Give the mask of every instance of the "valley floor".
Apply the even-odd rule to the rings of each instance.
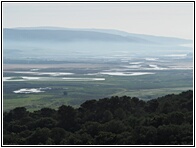
[[[143,100],[148,100],[163,96],[169,93],[177,94],[177,93],[188,90],[193,90],[193,73],[192,60],[188,59],[173,59],[163,57],[165,58],[136,58],[128,61],[120,60],[107,61],[101,60],[92,62],[65,62],[61,64],[3,64],[3,110],[9,110],[22,105],[31,111],[46,107],[56,108],[63,104],[70,105],[77,107],[84,101],[92,99],[97,99],[114,96],[136,96]]]

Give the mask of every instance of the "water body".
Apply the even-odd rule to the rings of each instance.
[[[22,81],[35,80],[39,80],[42,78],[38,77],[29,77],[25,76],[23,77],[3,77],[3,81]]]
[[[46,92],[42,90],[44,90],[52,89],[48,87],[44,88],[29,88],[31,89],[27,88],[23,88],[18,90],[12,91],[15,93],[26,94],[33,93],[37,93]]]
[[[42,81],[63,81],[61,80],[66,81],[103,81],[106,79],[104,78],[74,78],[76,77],[72,78],[68,77],[67,78],[51,77],[17,77],[19,78],[15,77],[3,77],[3,81],[39,81],[37,80]]]
[[[75,74],[73,73],[69,73],[55,72],[40,72],[26,71],[17,71],[13,73],[26,74],[40,75],[44,75],[57,76],[71,75]]]
[[[119,76],[138,76],[143,75],[154,74],[156,73],[148,72],[126,72],[128,73],[124,72],[100,72],[100,74],[106,75]]]
[[[129,64],[135,65],[144,63],[142,62],[130,62]]]
[[[103,81],[106,79],[104,78],[62,78],[63,80],[70,81]]]
[[[145,58],[146,61],[156,61],[160,58]]]

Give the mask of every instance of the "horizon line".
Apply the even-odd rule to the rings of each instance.
[[[88,27],[82,28],[72,28],[68,27],[54,26],[25,26],[27,27],[23,26],[25,27],[2,27],[2,29],[28,29],[32,28],[33,29],[43,29],[48,30],[52,29],[51,30],[56,28],[56,30],[64,29],[67,30],[65,29],[70,30],[74,30],[89,31],[91,30],[95,32],[99,30],[99,31],[103,30],[108,31],[106,30],[114,31],[118,31],[123,33],[138,35],[144,35],[157,37],[170,38],[174,38],[181,39],[190,40],[194,41],[193,40],[192,38],[186,38],[175,36],[171,36],[159,35],[149,34],[135,33],[134,31],[134,33],[118,29],[113,29],[115,28],[110,29],[104,28],[86,28]]]

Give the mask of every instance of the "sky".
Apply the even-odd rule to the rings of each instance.
[[[160,36],[176,37],[188,39],[193,39],[193,21],[194,23],[193,9],[194,3],[188,2],[120,2],[116,3],[112,2],[101,2],[103,3],[91,2],[86,3],[84,2],[62,2],[58,3],[38,2],[3,2],[3,28],[27,27],[48,26],[58,27],[73,28],[85,28],[108,29],[115,29],[131,33],[146,34]]]

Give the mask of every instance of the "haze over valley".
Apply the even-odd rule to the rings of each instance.
[[[89,145],[93,146],[97,145],[150,146],[164,146],[168,145],[175,146],[195,146],[193,129],[194,117],[194,85],[195,39],[194,17],[195,3],[190,1],[169,2],[161,1],[106,1],[47,1],[43,2],[35,1],[27,2],[23,1],[2,1],[1,5],[2,11],[2,94],[2,146],[17,145],[28,146],[43,145],[64,146]]]
[[[126,59],[130,59],[134,57],[157,57],[161,56],[165,57],[175,55],[187,55],[192,58],[192,40],[176,38],[155,36],[138,34],[133,34],[116,30],[90,29],[71,29],[50,27],[36,27],[34,28],[20,28],[4,29],[4,37],[3,35],[4,43],[4,61],[6,62],[10,60],[46,60],[69,61],[99,59],[113,60],[119,59],[123,60]]]
[[[131,96],[136,96],[143,100],[147,100],[162,96],[171,93],[177,93],[186,90],[192,89],[193,73],[193,59],[192,40],[178,38],[147,35],[139,34],[134,34],[117,30],[99,29],[78,29],[51,27],[31,27],[21,28],[4,28],[4,33],[3,38],[4,42],[3,46],[4,74],[3,80],[4,84],[4,109],[6,110],[21,105],[25,106],[31,110],[42,107],[56,107],[62,104],[77,106],[86,100],[103,98],[117,95],[122,96],[126,95]],[[19,98],[15,104],[12,98]]]

